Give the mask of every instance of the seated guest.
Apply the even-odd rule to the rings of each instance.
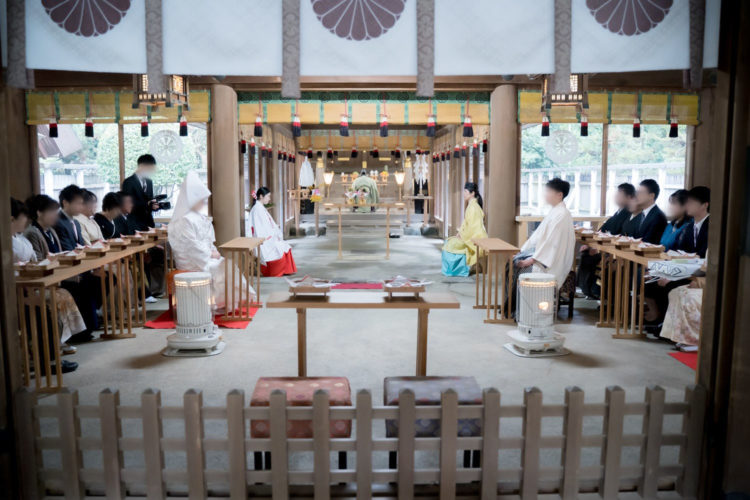
[[[463,192],[464,202],[467,202],[463,221],[456,236],[448,238],[443,246],[442,257],[442,274],[446,276],[469,276],[470,270],[476,263],[478,258],[478,249],[472,240],[487,237],[487,233],[484,224],[483,202],[476,183],[466,182]]]
[[[699,277],[693,279],[689,284],[675,288],[668,293],[668,306],[661,330],[660,336],[676,343],[676,348],[683,352],[694,352],[698,350],[700,334],[703,288],[706,278]]]
[[[60,249],[59,239],[53,228],[57,220],[59,205],[55,200],[45,195],[34,195],[26,203],[32,223],[24,232],[24,239],[28,242],[34,253],[32,260],[37,261],[44,260]],[[74,299],[68,290],[58,286],[55,290],[61,347],[63,354],[72,354],[76,352],[76,348],[65,343],[73,336],[85,332],[87,328]],[[65,365],[62,369],[65,373]]]
[[[546,215],[539,226],[521,248],[521,252],[514,257],[514,263],[518,270],[516,274],[530,271],[554,274],[558,289],[563,285],[573,265],[575,248],[575,234],[572,217],[564,202],[564,198],[569,194],[570,184],[558,177],[546,182],[545,201],[554,208]]]
[[[226,306],[225,293],[225,262],[215,246],[215,235],[211,219],[202,213],[211,194],[207,187],[202,183],[195,171],[189,171],[180,188],[179,194],[169,226],[168,240],[172,250],[177,269],[185,271],[198,271],[210,273],[214,303],[218,309],[222,309]],[[244,279],[240,279],[235,285],[237,293],[244,288]],[[229,292],[233,297],[236,292],[230,288]],[[251,287],[251,294],[256,295]]]
[[[696,186],[689,190],[687,194],[687,199],[685,204],[687,215],[692,217],[692,221],[687,224],[681,244],[679,249],[692,253],[696,253],[700,258],[705,258],[708,245],[709,218],[710,198],[710,188],[703,186]]]
[[[600,290],[597,282],[596,268],[601,259],[601,255],[597,251],[584,244],[580,248],[581,254],[577,282],[582,291],[587,297],[595,299],[599,297]],[[622,228],[625,222],[630,219],[630,213],[628,209],[628,204],[635,196],[635,189],[633,185],[629,183],[623,183],[618,186],[614,200],[618,208],[614,215],[604,222],[599,230],[605,232],[615,235],[621,234]]]
[[[623,222],[620,233],[622,236],[637,237],[640,227],[642,219],[642,210],[640,209],[637,197],[630,198],[627,205],[630,215],[628,219]]]
[[[153,216],[153,212],[159,210],[159,204],[154,200],[153,183],[152,178],[156,171],[156,160],[151,154],[145,154],[138,157],[135,173],[125,179],[122,184],[122,192],[130,195],[132,202],[132,216],[136,224],[136,228],[141,231],[145,231],[149,228],[155,227]]]
[[[26,205],[21,201],[11,198],[11,227],[13,260],[15,262],[22,262],[37,261],[36,256],[33,248],[30,242],[23,234],[27,227],[29,218]]]
[[[93,218],[96,212],[98,200],[96,195],[89,190],[83,189],[83,207],[82,212],[75,217],[81,227],[83,240],[88,245],[104,239],[101,230],[96,222]]]
[[[137,224],[131,214],[133,206],[132,198],[129,194],[119,191],[118,196],[120,199],[119,215],[113,220],[117,234],[120,236],[125,235],[134,235],[137,228]]]
[[[645,179],[640,184],[637,190],[636,195],[639,207],[642,211],[636,236],[646,242],[654,244],[659,244],[662,235],[667,224],[667,219],[662,211],[656,204],[660,189],[658,183],[652,179]]]
[[[254,237],[264,238],[265,242],[260,246],[261,270],[264,277],[277,277],[296,273],[297,269],[292,254],[290,245],[283,238],[283,232],[273,219],[265,206],[271,201],[271,193],[267,187],[260,187],[254,194],[254,201],[250,213],[250,219]]]
[[[667,215],[669,222],[660,240],[660,244],[664,246],[666,251],[678,249],[686,227],[690,218],[686,214],[685,207],[688,191],[681,189],[674,192],[670,197],[667,211]]]
[[[115,221],[120,215],[121,198],[117,193],[111,192],[104,196],[102,203],[102,208],[101,212],[97,213],[93,217],[105,239],[111,239],[120,237]]]
[[[63,251],[75,250],[77,246],[85,246],[80,223],[75,218],[83,212],[83,190],[75,185],[69,185],[61,190],[59,195],[60,205],[59,217],[54,229],[59,237]]]

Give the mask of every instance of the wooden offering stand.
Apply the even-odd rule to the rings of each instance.
[[[330,286],[326,287],[304,286],[299,286],[295,287],[291,286],[289,288],[289,292],[293,297],[302,296],[318,295],[326,297],[331,290]]]
[[[56,261],[52,261],[47,264],[41,265],[33,263],[29,263],[25,265],[19,265],[15,268],[19,271],[19,276],[23,278],[39,278],[51,275],[54,271],[54,269],[59,267],[59,263]]]
[[[55,257],[60,266],[67,267],[72,266],[79,265],[83,259],[83,253],[75,253],[75,255],[60,254]]]
[[[388,299],[391,300],[393,299],[393,294],[397,293],[410,294],[414,296],[414,298],[419,298],[421,293],[425,292],[425,285],[417,286],[408,286],[408,285],[396,287],[390,287],[386,285],[383,290],[386,291],[388,295]]]
[[[116,250],[122,250],[129,246],[131,242],[127,239],[122,239],[121,237],[121,241],[109,240],[107,240],[107,243],[111,249]]]
[[[83,251],[83,258],[87,260],[90,259],[99,258],[105,256],[109,250],[108,246],[101,248],[85,248]]]
[[[653,258],[657,258],[661,256],[665,249],[663,245],[653,245],[655,246],[637,247],[634,248],[636,255],[646,257]]]

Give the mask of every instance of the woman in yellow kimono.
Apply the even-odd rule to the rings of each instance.
[[[464,187],[464,200],[468,202],[462,224],[456,236],[448,238],[444,245],[442,255],[442,273],[446,276],[469,276],[470,268],[477,263],[478,249],[472,240],[487,237],[487,233],[484,224],[484,216],[482,198],[478,191],[477,183],[467,182]]]

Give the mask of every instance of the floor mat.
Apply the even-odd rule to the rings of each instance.
[[[145,327],[153,329],[174,329],[176,326],[175,322],[170,311],[168,309],[154,320],[146,322]],[[217,315],[213,321],[221,328],[236,329],[246,329],[250,321],[240,321],[224,320],[221,315]],[[250,308],[249,313],[250,317],[254,317],[258,310],[258,308]]]
[[[698,358],[698,352],[670,352],[669,355],[670,356],[694,370],[698,369],[697,368]]]
[[[383,283],[340,283],[333,286],[332,289],[342,290],[363,289],[375,289],[379,290],[383,288]]]

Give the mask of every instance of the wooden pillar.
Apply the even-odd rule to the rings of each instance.
[[[245,217],[241,205],[240,191],[242,187],[240,181],[237,149],[238,139],[237,94],[230,86],[216,84],[211,87],[210,158],[210,169],[212,196],[211,206],[217,246],[240,235],[240,226]]]
[[[695,127],[688,126],[688,160],[686,174],[686,186],[690,187],[701,185],[711,187],[711,166],[713,161],[712,157],[719,146],[714,127],[720,127],[715,114],[716,108],[716,88],[707,88],[700,91],[701,123]]]
[[[520,168],[518,161],[519,126],[517,122],[517,91],[514,85],[500,85],[492,92],[490,97],[491,115],[489,150],[489,164],[488,177],[485,181],[487,195],[485,212],[487,216],[487,229],[490,237],[498,237],[510,243],[516,244],[517,236],[515,217],[519,208],[516,194]]]
[[[32,158],[32,151],[36,153],[36,126],[27,126],[25,122],[26,118],[25,95],[24,90],[8,87],[3,86],[1,97],[2,114],[0,116],[4,122],[5,131],[2,139],[8,147],[4,150],[3,166],[14,174],[4,181],[9,183],[9,195],[23,201],[33,194],[39,192],[39,178],[38,161],[36,157]]]

